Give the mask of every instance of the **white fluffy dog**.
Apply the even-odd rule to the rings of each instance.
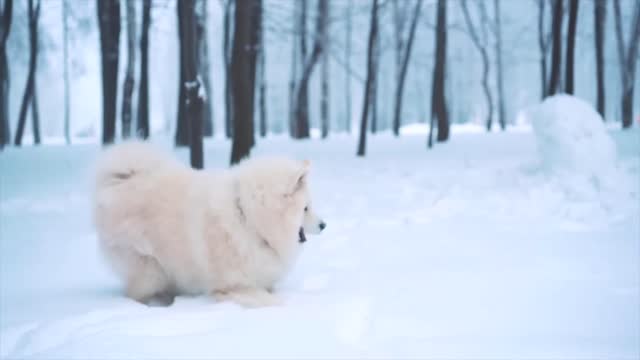
[[[274,157],[249,159],[227,170],[211,171],[195,171],[183,165],[169,155],[146,143],[130,142],[109,147],[98,161],[93,202],[94,220],[101,248],[107,260],[126,285],[126,295],[143,303],[160,301],[169,305],[176,294],[211,294],[219,301],[229,300],[249,307],[275,305],[282,303],[272,292],[273,286],[293,264],[307,233],[319,233],[327,225],[312,211],[308,185],[309,163]]]

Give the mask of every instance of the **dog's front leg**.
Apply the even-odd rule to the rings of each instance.
[[[236,288],[232,289],[214,291],[214,298],[220,302],[229,301],[234,302],[244,307],[252,308],[261,307],[282,305],[283,301],[277,296],[269,292],[265,289],[257,288]]]

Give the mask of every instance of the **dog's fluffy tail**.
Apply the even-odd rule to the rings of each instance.
[[[113,145],[106,149],[97,162],[95,172],[95,185],[97,191],[123,183],[142,175],[148,175],[174,164],[171,157],[153,145],[140,141],[130,141],[116,145]]]

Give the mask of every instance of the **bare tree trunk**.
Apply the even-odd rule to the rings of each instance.
[[[28,17],[30,48],[29,67],[27,81],[20,109],[18,121],[18,127],[14,141],[15,146],[21,146],[25,126],[28,107],[32,102],[35,90],[35,80],[37,60],[38,40],[38,24],[41,2],[38,0],[34,8],[33,0],[28,0]],[[37,112],[36,110],[33,124],[34,130],[38,129],[35,120],[37,120]],[[35,131],[34,132],[34,138],[36,135]]]
[[[203,135],[207,137],[213,136],[214,132],[214,127],[212,103],[213,96],[210,78],[210,68],[208,42],[208,0],[198,0],[196,7],[196,24],[198,60],[198,73],[201,79],[201,84],[204,88],[203,109],[202,113],[203,129]]]
[[[577,20],[579,1],[577,0],[570,0],[569,5],[569,17],[566,53],[567,51],[565,70],[565,93],[573,95],[574,93],[574,59],[575,43]]]
[[[502,60],[502,36],[501,15],[500,4],[501,0],[494,0],[494,9],[495,25],[496,39],[495,43],[496,59],[496,79],[498,94],[497,102],[498,108],[498,120],[501,130],[506,130],[506,117],[504,99],[503,63]]]
[[[185,115],[186,95],[186,90],[184,86],[186,81],[184,70],[185,72],[185,59],[184,57],[186,52],[185,47],[183,29],[184,31],[185,25],[183,24],[185,16],[182,12],[186,8],[179,1],[176,6],[179,43],[179,57],[178,108],[176,123],[175,146],[190,146],[190,137],[189,123],[186,119]]]
[[[621,92],[622,108],[621,106],[623,129],[625,122],[626,115],[625,110],[628,101],[625,100],[627,84],[627,78],[626,59],[627,57],[625,40],[624,39],[622,19],[619,0],[614,0],[613,5],[614,11],[616,38],[616,42],[618,53],[618,67],[620,72],[621,84]]]
[[[263,21],[259,29],[258,69],[259,69],[258,85],[259,105],[259,132],[261,137],[265,137],[267,133],[267,120],[266,97],[266,76],[265,72],[266,62],[266,44],[264,40],[265,30]]]
[[[143,0],[142,30],[140,42],[141,61],[140,64],[140,81],[138,97],[139,97],[138,104],[137,135],[143,139],[147,139],[150,133],[149,128],[149,100],[148,77],[148,54],[149,30],[151,19],[151,0]]]
[[[447,141],[449,137],[449,123],[447,106],[445,96],[446,51],[447,45],[447,29],[446,0],[438,0],[437,5],[437,18],[435,36],[436,34],[435,48],[435,61],[433,75],[431,109],[431,116],[430,129],[428,139],[428,147],[432,148],[432,140],[434,121],[437,121],[438,130],[437,141],[442,142]]]
[[[203,169],[203,141],[202,124],[203,99],[200,87],[202,86],[198,77],[198,45],[195,9],[195,0],[182,0],[178,2],[179,12],[181,19],[180,23],[181,27],[180,32],[181,37],[180,41],[182,44],[181,49],[182,53],[184,81],[181,85],[184,89],[186,100],[184,106],[184,121],[188,124],[190,145],[190,163],[193,169]]]
[[[323,29],[322,39],[323,45],[321,73],[321,134],[322,138],[326,138],[329,133],[329,55],[329,24],[327,20],[326,25]],[[329,16],[328,12],[329,9],[327,5],[327,14],[323,14],[328,20]]]
[[[328,0],[318,0],[318,15],[317,17],[314,44],[311,54],[307,59],[305,55],[306,50],[300,55],[306,59],[303,63],[301,79],[298,84],[296,92],[296,109],[295,113],[296,123],[296,139],[309,138],[308,84],[312,73],[315,66],[323,52],[323,44],[322,35],[327,24]],[[301,44],[301,49],[304,50],[307,44]],[[302,33],[306,33],[303,29]],[[303,3],[303,8],[306,0]],[[307,11],[303,10],[303,13]]]
[[[0,151],[5,147],[3,146],[10,144],[11,140],[11,136],[9,116],[9,98],[10,76],[6,52],[6,46],[7,40],[10,30],[12,19],[12,8],[13,0],[4,0],[3,7],[0,11],[0,96]]]
[[[553,96],[558,92],[561,72],[562,31],[563,13],[563,0],[554,0],[554,4],[552,26],[552,35],[553,39],[552,50],[552,56],[551,71],[547,93],[548,96]]]
[[[371,86],[370,103],[371,108],[370,111],[371,116],[370,123],[371,128],[370,129],[372,134],[377,133],[378,123],[378,105],[377,101],[378,97],[378,80],[380,57],[380,37],[376,35],[375,44],[374,42],[373,72],[374,74]],[[379,24],[376,24],[376,28],[379,29]],[[378,21],[377,16],[375,21]]]
[[[594,37],[596,57],[596,69],[597,91],[597,109],[604,121],[605,117],[606,105],[605,91],[604,68],[604,47],[606,18],[606,0],[594,0]]]
[[[266,137],[268,130],[267,112],[266,103],[266,99],[267,95],[266,92],[267,88],[266,83],[265,66],[266,64],[263,53],[261,53],[259,59],[259,66],[258,64],[259,72],[259,117],[260,115],[259,124],[259,132],[261,137]]]
[[[399,136],[399,132],[401,124],[401,112],[403,104],[403,95],[406,76],[410,57],[417,27],[418,20],[420,16],[422,4],[422,0],[417,0],[415,6],[409,32],[409,36],[406,45],[402,45],[403,52],[400,56],[400,64],[395,93],[394,115],[393,122],[393,132],[395,136]],[[397,40],[397,42],[402,42],[401,40]]]
[[[628,76],[628,82],[625,88],[626,102],[623,98],[623,128],[630,128],[633,122],[633,112],[634,90],[636,82],[636,70],[638,55],[638,48],[640,45],[640,1],[636,1],[634,11],[631,34],[630,36],[627,54],[627,61],[626,65]]]
[[[300,39],[300,45],[301,63],[304,67],[307,57],[307,47],[306,43],[307,37],[307,14],[308,0],[296,0],[300,2],[300,17],[299,21],[300,21],[298,30],[300,36],[299,41]]]
[[[351,91],[351,76],[349,72],[350,71],[351,55],[351,44],[352,38],[351,34],[352,30],[352,14],[353,0],[349,0],[346,9],[347,14],[346,17],[346,38],[345,55],[346,69],[347,67],[346,76],[346,111],[345,128],[348,133],[352,133],[352,114]]]
[[[362,112],[360,128],[359,140],[357,152],[357,156],[364,157],[366,152],[366,143],[367,125],[368,113],[370,106],[372,85],[375,80],[374,61],[374,50],[378,29],[378,0],[373,0],[370,24],[367,58],[367,73],[364,91],[363,109]]]
[[[126,0],[126,13],[127,35],[127,64],[125,77],[123,86],[122,107],[122,135],[123,139],[129,138],[131,133],[132,115],[132,103],[134,84],[135,55],[136,49],[136,34],[135,5],[134,0]]]
[[[68,32],[69,32],[68,23],[68,19],[69,7],[68,0],[62,0],[62,9],[63,31],[63,71],[64,93],[64,134],[67,145],[71,144],[70,115],[70,93],[69,64],[69,53],[68,49],[69,45]]]
[[[541,97],[542,99],[546,98],[548,88],[547,79],[548,75],[547,66],[547,60],[551,36],[551,32],[547,32],[544,18],[545,12],[545,5],[548,0],[537,0],[538,8],[538,43],[540,50],[541,79]]]
[[[298,139],[307,138],[309,137],[310,119],[309,121],[308,86],[308,79],[304,78],[305,67],[307,60],[307,47],[306,43],[307,33],[306,29],[307,7],[307,0],[299,0],[301,4],[300,21],[299,25],[300,47],[300,62],[302,70],[302,76],[296,87],[295,119],[295,131],[294,138]]]
[[[97,0],[97,10],[99,23],[101,48],[102,74],[103,106],[103,129],[102,140],[104,145],[113,143],[115,136],[115,129],[117,98],[117,83],[119,59],[120,12],[120,0]]]
[[[260,39],[257,35],[261,20],[261,10],[262,4],[261,0],[245,0],[236,2],[234,32],[231,65],[231,79],[233,110],[233,139],[231,157],[231,164],[236,164],[249,155],[254,142],[254,107],[256,59],[256,51],[260,44],[255,43]]]
[[[298,60],[299,51],[297,38],[296,34],[300,34],[300,22],[296,21],[295,30],[292,36],[292,43],[291,70],[289,84],[289,133],[291,137],[295,137],[296,131],[295,107],[296,101],[295,96],[296,84],[298,76],[298,66],[299,58]],[[298,16],[299,8],[301,4],[298,0],[294,0],[294,9],[293,16],[294,20]]]
[[[252,124],[251,131],[255,132],[255,106],[255,96],[257,73],[258,55],[262,46],[261,42],[260,31],[263,25],[263,0],[254,0],[253,6],[251,8],[251,28],[249,43],[252,50],[249,53],[249,63],[251,71],[249,73],[250,79],[250,83],[252,87],[251,99],[252,103]],[[250,138],[250,145],[252,148],[255,144],[255,134],[254,132]]]
[[[400,1],[392,1],[394,36],[395,76],[396,86],[395,92],[394,115],[393,119],[392,130],[395,136],[399,136],[400,120],[399,116],[396,116],[395,111],[399,107],[398,100],[398,90],[400,86],[403,60],[403,55],[405,47],[404,38],[404,30],[407,16],[406,12],[408,8],[406,5],[409,1],[398,2]]]
[[[462,9],[469,34],[475,46],[481,55],[483,68],[482,77],[482,85],[486,100],[487,108],[487,117],[485,122],[487,131],[490,131],[492,127],[493,113],[493,103],[491,91],[489,83],[489,74],[490,66],[489,57],[487,49],[487,38],[485,29],[486,23],[486,13],[483,2],[478,2],[479,10],[483,15],[477,26],[474,24],[470,16],[467,4],[467,0],[462,0]]]
[[[490,74],[490,62],[488,46],[489,48],[489,41],[487,33],[487,26],[489,26],[489,21],[484,0],[478,3],[481,16],[480,23],[479,22],[480,35],[483,40],[483,57],[485,66],[482,79],[483,89],[487,100],[488,108],[486,127],[487,131],[491,131],[494,117],[494,106],[493,95],[491,89],[489,76]]]
[[[32,132],[34,141],[34,144],[39,145],[41,142],[40,127],[39,114],[39,110],[37,92],[37,82],[34,76],[33,95],[31,101],[32,128]]]
[[[404,42],[404,30],[406,18],[405,10],[407,9],[406,4],[407,2],[392,1],[393,11],[394,38],[395,42],[394,46],[395,54],[395,69],[396,81],[399,82],[400,75],[401,71],[402,61],[402,57],[405,45]],[[402,5],[402,8],[399,6]]]
[[[640,42],[640,2],[636,1],[634,6],[632,22],[630,32],[629,42],[626,47],[622,27],[622,20],[619,0],[614,0],[614,9],[616,34],[622,89],[621,88],[622,98],[621,110],[622,116],[622,125],[623,129],[630,128],[633,123],[633,104],[636,66],[638,54],[638,42]]]
[[[308,87],[302,87],[301,80],[298,85],[299,91],[297,103],[302,103],[302,106],[296,106],[297,112],[302,108],[304,117],[299,116],[298,112],[295,113],[296,129],[296,133],[295,137],[298,138],[309,137],[309,127],[308,104]],[[303,69],[307,58],[307,48],[306,44],[307,34],[307,12],[308,0],[297,0],[301,2],[301,12],[299,29],[300,39],[300,58],[299,56],[301,70]]]
[[[222,51],[225,68],[225,87],[224,91],[225,97],[225,133],[227,138],[231,138],[233,133],[233,126],[232,115],[233,108],[230,79],[231,79],[230,67],[231,65],[230,61],[231,57],[230,38],[232,29],[231,28],[232,15],[234,0],[224,0],[223,37],[223,47]]]

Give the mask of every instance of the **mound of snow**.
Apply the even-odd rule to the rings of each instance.
[[[616,161],[616,154],[615,145],[608,133],[601,117],[593,107],[584,100],[566,94],[562,94],[548,98],[542,103],[527,110],[526,114],[533,127],[540,156],[545,168],[554,172],[576,172],[581,174],[600,178],[610,171]]]
[[[619,168],[616,146],[601,117],[591,105],[583,100],[569,95],[561,94],[549,98],[540,104],[525,110],[526,116],[532,125],[543,170],[551,176],[551,180],[561,188],[567,201],[572,204],[583,204],[582,208],[573,206],[567,209],[569,216],[584,220],[601,218],[606,221],[615,220],[611,209],[618,208],[632,209],[636,206],[638,197],[637,186],[624,170]],[[598,217],[593,216],[598,213],[602,215]]]

